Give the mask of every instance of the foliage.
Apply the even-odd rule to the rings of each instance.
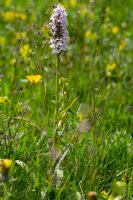
[[[0,16],[1,20],[0,27],[0,85],[0,159],[0,182],[0,195],[1,199],[67,199],[69,200],[94,198],[103,199],[125,199],[130,200],[133,196],[133,134],[132,130],[133,122],[133,101],[132,97],[133,85],[132,55],[133,47],[133,19],[132,8],[133,4],[132,0],[125,1],[99,0],[101,1],[91,0],[63,0],[59,2],[57,0],[33,1],[27,0],[20,1],[10,0],[0,1]],[[68,48],[67,52],[60,56],[60,62],[58,90],[56,91],[55,85],[57,73],[56,68],[56,56],[52,54],[49,44],[51,34],[48,26],[50,17],[52,15],[54,6],[59,3],[66,8],[67,16],[67,25],[69,37]],[[7,161],[12,166],[7,168],[5,164]],[[58,99],[58,108],[55,115],[55,106],[56,108]]]

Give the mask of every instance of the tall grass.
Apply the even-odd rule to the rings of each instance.
[[[1,199],[67,199],[73,200],[96,199],[100,200],[104,199],[113,200],[117,197],[126,200],[131,200],[133,196],[133,159],[132,152],[133,148],[132,119],[133,108],[132,93],[133,86],[132,85],[132,39],[133,35],[132,20],[132,8],[133,4],[131,0],[122,2],[106,1],[102,0],[98,2],[94,1],[64,1],[59,2],[66,8],[68,22],[67,26],[69,34],[68,52],[58,56],[54,55],[49,47],[49,43],[51,36],[48,26],[50,17],[53,12],[53,5],[60,3],[57,1],[24,1],[7,0],[0,3],[1,30],[0,37],[0,111],[0,194]],[[12,165],[9,167],[6,162],[12,159]],[[90,191],[97,193],[95,197],[92,197]],[[26,78],[32,75],[33,82]],[[40,75],[38,81],[36,75]]]

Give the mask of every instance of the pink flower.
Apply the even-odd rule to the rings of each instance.
[[[50,19],[50,23],[49,24],[52,36],[50,42],[50,47],[52,48],[53,52],[53,54],[60,54],[61,52],[65,52],[67,50],[68,36],[68,32],[66,27],[67,21],[66,17],[67,15],[67,14],[64,7],[59,4],[58,4],[54,10],[54,12]]]

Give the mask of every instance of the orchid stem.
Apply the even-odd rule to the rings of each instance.
[[[59,107],[59,73],[60,59],[59,55],[57,55],[56,66],[56,101],[55,110],[55,114],[54,119],[55,129],[58,129],[56,128],[57,124],[58,115]]]

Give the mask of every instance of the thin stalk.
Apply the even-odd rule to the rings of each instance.
[[[95,89],[95,66],[92,66],[92,91],[93,105],[93,117],[94,129],[96,125],[96,112],[95,114],[96,108],[96,102]]]
[[[43,101],[42,110],[41,124],[42,129],[43,131],[44,119],[45,114],[44,116],[45,108],[46,97],[47,91],[47,81],[46,83],[43,87],[43,89],[45,89],[43,93],[44,93]]]
[[[12,148],[12,142],[13,144],[12,140],[12,136],[11,132],[10,123],[12,119],[13,109],[13,105],[12,100],[13,98],[15,85],[16,77],[17,62],[17,59],[14,64],[14,69],[12,83],[11,82],[10,97],[9,95],[11,103],[9,111],[10,110],[11,111],[10,116],[8,123],[8,133],[9,137],[8,141],[9,147],[9,151],[8,153],[9,159],[11,154]]]
[[[59,107],[59,73],[60,59],[59,55],[57,55],[56,64],[56,91],[54,92],[56,92],[55,96],[56,98],[55,107],[54,122],[54,128],[53,143],[53,147],[57,142],[57,135],[58,127],[57,129],[58,121]]]
[[[60,59],[59,55],[57,55],[56,68],[56,95],[55,93],[56,98],[55,111],[54,121],[55,127],[57,125],[57,121],[59,108],[59,73]]]
[[[10,99],[14,98],[13,97],[13,94],[15,86],[16,76],[17,63],[17,59],[14,64],[14,69],[12,81],[11,86],[10,92],[11,91],[10,95]]]
[[[95,80],[96,76],[95,65],[95,56],[91,64],[91,75],[92,81],[91,79],[92,83],[91,82],[92,86],[92,100],[93,102],[92,101],[93,107],[93,142],[94,140],[97,144],[96,128],[96,102],[95,87]]]

